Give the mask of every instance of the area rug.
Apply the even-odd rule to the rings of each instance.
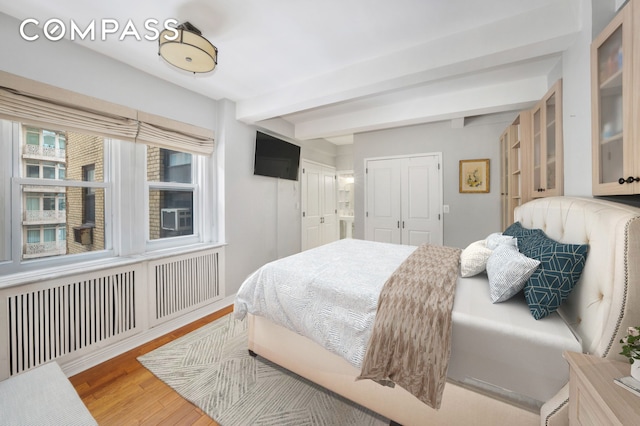
[[[388,420],[308,381],[260,357],[253,358],[248,354],[246,321],[238,321],[230,314],[138,358],[140,362],[156,376],[175,390],[183,397],[196,405],[222,426],[273,425],[346,425],[380,426],[389,424]]]

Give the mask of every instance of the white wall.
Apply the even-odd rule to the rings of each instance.
[[[582,11],[581,9],[583,27],[574,44],[563,55],[562,63],[563,67],[563,132],[564,154],[564,194],[572,196],[591,196],[592,191],[591,186],[591,96],[590,73],[590,44],[592,40],[591,19],[591,1],[584,1]],[[603,0],[593,0],[601,4]]]
[[[234,120],[235,105],[229,101],[222,101],[220,105],[222,109],[219,120],[219,131],[222,139],[218,141],[224,152],[224,180],[226,196],[223,207],[226,224],[225,232],[226,250],[226,284],[227,294],[234,294],[246,277],[257,268],[277,257],[277,193],[278,179],[253,175],[253,166],[255,143],[255,128]]]
[[[463,128],[453,128],[450,121],[441,122],[359,134],[354,137],[355,209],[355,238],[364,238],[364,160],[368,158],[438,152],[443,152],[443,199],[445,204],[450,206],[450,213],[443,215],[444,223],[444,245],[463,248],[473,241],[485,238],[489,233],[501,231],[500,206],[499,137],[505,128],[515,119],[515,113],[466,120]],[[490,158],[490,194],[459,194],[459,161],[465,159]]]
[[[338,171],[347,170],[353,170],[353,165],[354,161],[353,154],[353,144],[343,145],[337,147],[336,168]]]
[[[226,277],[227,294],[234,294],[248,275],[267,262],[301,251],[301,197],[300,182],[253,175],[256,127],[247,125],[235,120],[235,104],[227,100],[220,102],[218,151],[224,158],[224,190],[226,194],[224,212],[226,225],[224,238],[227,243],[226,259],[227,263]],[[335,146],[323,140],[305,141],[299,142],[285,136],[278,137],[301,146],[301,158],[307,159],[329,165],[335,165]]]

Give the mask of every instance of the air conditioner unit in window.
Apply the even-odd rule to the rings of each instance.
[[[192,229],[192,216],[191,209],[187,208],[165,208],[161,210],[161,226],[163,230],[180,231],[187,231]]]

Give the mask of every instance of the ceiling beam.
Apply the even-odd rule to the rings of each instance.
[[[276,92],[237,102],[236,117],[240,121],[251,123],[304,110],[312,109],[350,100],[490,69],[512,63],[559,53],[571,45],[580,27],[579,15],[570,4],[563,2],[551,2],[543,7],[491,24],[408,48],[404,50],[356,64],[324,75],[290,85]]]
[[[462,117],[517,110],[528,108],[540,99],[548,89],[547,77],[540,76],[526,79],[450,92],[408,100],[318,119],[305,121],[295,124],[295,138],[303,140],[307,139],[324,138],[394,127],[455,119]]]

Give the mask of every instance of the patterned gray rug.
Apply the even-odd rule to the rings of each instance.
[[[138,358],[143,365],[182,396],[196,405],[222,426],[273,425],[389,425],[387,420],[272,363],[260,357],[254,358],[248,355],[247,344],[246,321],[237,321],[228,315]]]

